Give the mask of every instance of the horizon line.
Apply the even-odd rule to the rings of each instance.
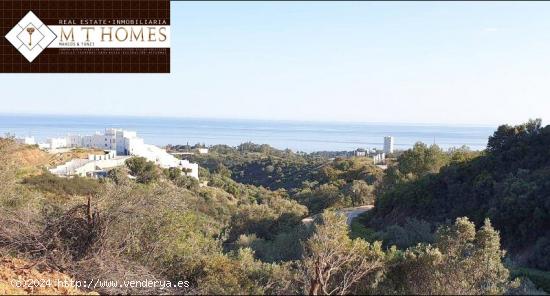
[[[232,121],[250,121],[273,122],[288,122],[311,123],[351,124],[396,125],[429,126],[452,126],[475,127],[489,127],[494,128],[508,123],[452,123],[430,122],[415,122],[395,121],[391,122],[387,121],[368,121],[346,120],[340,120],[290,119],[277,119],[255,118],[240,118],[197,116],[156,115],[139,115],[131,114],[127,115],[115,114],[105,114],[101,115],[93,114],[71,114],[49,113],[30,113],[8,112],[0,112],[0,116],[44,116],[53,117],[57,116],[64,117],[94,117],[99,118],[103,117],[128,118],[147,118],[170,119],[212,120],[223,121],[223,120]]]

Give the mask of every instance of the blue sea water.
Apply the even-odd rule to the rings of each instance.
[[[497,127],[474,126],[368,123],[345,123],[243,120],[138,117],[120,117],[37,115],[0,115],[0,135],[9,134],[19,136],[33,136],[41,142],[50,137],[64,136],[68,133],[86,135],[112,127],[138,131],[138,135],[144,138],[146,143],[162,146],[169,144],[203,143],[207,145],[224,144],[235,146],[248,141],[260,144],[267,144],[280,149],[288,148],[297,151],[311,152],[316,151],[350,151],[359,148],[382,148],[384,136],[390,135],[395,138],[395,148],[400,149],[410,148],[415,142],[421,141],[428,144],[436,143],[444,149],[466,145],[473,149],[480,150],[485,148],[489,137]]]

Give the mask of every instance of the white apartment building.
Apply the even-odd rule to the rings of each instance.
[[[137,155],[137,154],[141,147],[145,146],[147,144],[145,144],[143,139],[138,137],[124,137],[122,142],[119,146],[117,150],[121,153],[125,155]]]
[[[49,170],[52,174],[67,177],[73,176],[92,177],[96,177],[103,174],[106,174],[106,171],[116,167],[123,166],[125,162],[130,156],[117,156],[115,151],[109,151],[103,155],[89,155],[87,159],[74,159],[69,161],[64,164]]]
[[[124,155],[117,151],[116,136],[116,131],[112,129],[106,129],[105,134],[102,134],[98,132],[92,135],[88,135],[80,137],[80,145],[75,147],[98,148],[96,149],[115,150],[118,154]],[[78,136],[71,136],[74,137],[74,143],[78,143]]]
[[[68,147],[79,147],[92,148],[116,151],[118,155],[131,155],[131,146],[139,145],[143,144],[143,139],[137,137],[136,131],[127,131],[109,128],[105,130],[104,134],[97,132],[95,134],[82,136],[78,135],[67,135],[67,143]]]
[[[67,139],[65,138],[50,138],[48,139],[47,140],[47,145],[48,149],[52,149],[65,148],[67,147]]]
[[[385,154],[389,154],[393,153],[394,149],[394,138],[391,136],[388,136],[384,137],[384,148],[383,150]]]
[[[187,170],[186,175],[194,178],[199,179],[198,172],[199,166],[195,163],[191,163],[187,160],[181,160],[170,154],[165,151],[165,150],[153,145],[145,144],[144,145],[142,140],[140,145],[136,143],[140,143],[129,138],[129,146],[130,155],[134,155],[146,158],[148,160],[154,162],[163,168],[167,168],[176,167]]]
[[[150,161],[152,161],[164,168],[176,167],[186,169],[187,175],[198,179],[198,164],[190,162],[186,160],[181,160],[166,152],[165,150],[153,145],[145,144],[143,139],[137,136],[137,132],[109,128],[105,130],[104,134],[97,132],[95,134],[82,136],[78,135],[69,135],[65,138],[53,139],[48,139],[50,145],[46,148],[53,149],[66,147],[75,148],[80,147],[101,149],[104,150],[116,151],[116,155],[123,156],[138,156],[143,157]]]
[[[67,147],[70,148],[82,147],[82,137],[79,135],[70,135],[70,134],[66,136]]]

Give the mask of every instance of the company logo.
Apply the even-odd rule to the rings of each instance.
[[[123,0],[59,0],[37,1],[1,0],[0,17],[0,73],[170,73],[170,45],[171,41],[170,12],[170,0],[141,0],[137,1]]]
[[[57,38],[53,31],[47,26],[31,11],[29,11],[5,37],[30,63]]]

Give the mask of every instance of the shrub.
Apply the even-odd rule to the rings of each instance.
[[[157,181],[159,178],[159,170],[155,163],[148,161],[142,157],[132,157],[126,161],[126,165],[130,171],[131,174],[136,177],[136,181],[140,183],[148,184]]]
[[[28,177],[23,180],[23,183],[31,186],[36,189],[63,196],[68,195],[77,195],[84,196],[97,194],[101,189],[100,183],[95,180],[76,176],[71,178],[66,178],[58,177],[48,172],[44,172],[43,174],[35,176]]]
[[[442,227],[437,231],[435,245],[420,244],[407,250],[396,256],[390,264],[391,268],[386,279],[379,292],[384,293],[419,294],[502,294],[519,283],[510,281],[509,272],[503,265],[502,260],[504,253],[500,248],[500,236],[487,219],[480,230],[476,232],[475,225],[466,218],[458,218],[453,225]]]

